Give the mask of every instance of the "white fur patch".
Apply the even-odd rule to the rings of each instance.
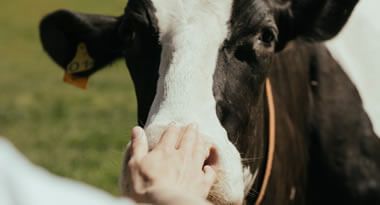
[[[335,58],[337,59],[354,82],[358,89],[363,100],[365,109],[370,117],[377,135],[380,136],[380,108],[379,104],[380,100],[380,59],[380,44],[378,40],[380,37],[380,25],[378,21],[380,14],[377,9],[380,7],[380,1],[376,0],[366,0],[359,3],[348,23],[341,33],[333,40],[327,43],[327,45]]]
[[[251,194],[256,195],[258,195],[259,194],[257,190],[253,190],[254,192],[255,193],[250,193],[252,187],[257,178],[259,169],[256,169],[255,173],[252,176],[251,169],[248,167],[244,167],[243,172],[244,179],[245,185],[245,195]]]
[[[157,91],[145,128],[151,144],[156,143],[163,127],[172,122],[179,124],[197,123],[206,140],[214,144],[219,151],[220,157],[219,183],[215,187],[214,192],[225,201],[231,203],[239,203],[243,200],[244,194],[243,172],[240,155],[228,138],[225,129],[221,126],[216,113],[216,104],[213,94],[213,76],[215,71],[219,49],[228,35],[228,22],[231,16],[233,0],[152,0],[156,13],[160,35],[160,41],[162,45],[162,52]]]

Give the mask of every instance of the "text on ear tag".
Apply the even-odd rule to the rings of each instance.
[[[66,72],[69,74],[73,74],[82,72],[90,70],[94,67],[94,61],[89,54],[86,46],[84,43],[80,43],[77,48],[77,52],[73,60],[68,64]]]

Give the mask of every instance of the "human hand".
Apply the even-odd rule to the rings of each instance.
[[[131,197],[138,202],[153,202],[157,204],[170,200],[184,196],[189,199],[194,198],[205,200],[215,180],[216,175],[213,169],[209,166],[204,166],[204,162],[208,157],[212,148],[209,144],[205,143],[200,136],[197,129],[194,124],[182,129],[171,126],[163,133],[159,142],[153,150],[149,152],[147,140],[144,130],[138,127],[134,128],[132,132],[131,157],[128,164],[129,172],[132,185],[131,188]]]

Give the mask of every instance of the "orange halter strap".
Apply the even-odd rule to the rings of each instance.
[[[271,82],[268,78],[266,81],[266,92],[268,105],[269,115],[269,137],[268,141],[269,145],[268,146],[267,161],[265,169],[265,172],[262,185],[257,199],[255,205],[261,205],[265,196],[271,175],[273,166],[276,138],[275,134],[276,130],[276,119],[274,101]]]

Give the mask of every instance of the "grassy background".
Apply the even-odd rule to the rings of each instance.
[[[136,121],[136,106],[135,97],[127,69],[122,61],[116,63],[93,77],[87,91],[82,91],[62,82],[63,73],[44,53],[39,42],[38,25],[41,18],[46,14],[56,9],[66,8],[78,11],[103,14],[118,15],[122,13],[126,4],[125,0],[92,1],[94,0],[12,0],[10,1],[0,1],[0,135],[6,136],[19,150],[35,163],[44,167],[56,174],[85,182],[106,190],[114,194],[118,194],[117,182],[121,164],[123,150],[129,139],[129,131]]]

